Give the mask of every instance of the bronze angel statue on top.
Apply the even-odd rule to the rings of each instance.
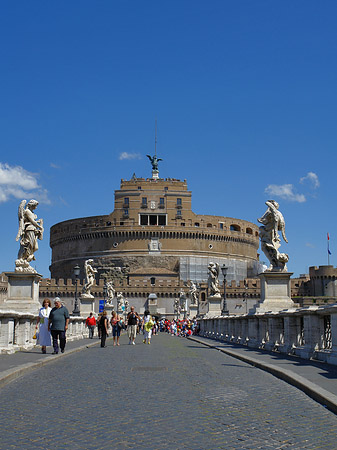
[[[36,270],[29,265],[31,261],[35,260],[34,254],[38,249],[38,244],[37,239],[42,240],[44,231],[43,224],[43,219],[37,219],[37,216],[34,212],[39,202],[33,199],[28,202],[26,207],[26,200],[22,200],[19,205],[18,214],[19,228],[16,241],[20,241],[20,247],[17,260],[15,262],[16,267],[15,272],[21,272],[36,273]]]
[[[158,162],[163,160],[161,158],[157,158],[157,157],[155,154],[152,158],[150,155],[146,155],[150,160],[152,166],[152,170],[158,171]]]

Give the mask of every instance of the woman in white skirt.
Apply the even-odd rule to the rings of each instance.
[[[144,313],[143,321],[142,323],[144,336],[143,343],[147,343],[149,344],[151,343],[152,329],[154,323],[151,316],[149,311],[147,309]]]
[[[39,316],[37,321],[36,330],[39,326],[39,333],[37,343],[41,345],[42,353],[46,354],[46,347],[51,345],[51,335],[48,329],[49,316],[52,309],[51,307],[51,303],[50,299],[45,298],[43,302],[43,307],[39,311]]]

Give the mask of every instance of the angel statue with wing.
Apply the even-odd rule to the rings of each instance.
[[[287,268],[286,264],[289,259],[288,255],[285,253],[280,253],[278,249],[280,248],[281,242],[279,235],[279,231],[280,231],[285,242],[288,243],[285,233],[285,222],[282,214],[279,210],[279,204],[273,200],[269,200],[265,202],[268,208],[262,217],[258,219],[258,222],[262,224],[259,228],[261,244],[261,248],[267,257],[270,263],[269,271],[279,271],[286,272]]]
[[[30,262],[35,259],[34,253],[38,250],[38,246],[37,239],[42,240],[44,231],[43,224],[43,219],[37,219],[37,216],[34,211],[38,205],[38,201],[31,199],[26,206],[26,200],[22,200],[19,206],[18,212],[19,228],[16,241],[20,241],[20,247],[17,260],[15,262],[16,267],[15,272],[21,272],[36,273],[36,270],[30,266]]]
[[[151,163],[152,167],[153,170],[157,171],[158,169],[158,162],[163,160],[161,158],[157,158],[157,157],[155,154],[152,158],[150,155],[146,155],[149,159]]]

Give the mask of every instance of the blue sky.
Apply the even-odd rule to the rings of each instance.
[[[41,201],[36,213],[45,221],[45,237],[37,254],[36,269],[47,278],[50,261],[49,229],[54,223],[73,218],[110,213],[113,209],[113,194],[123,178],[150,176],[151,167],[145,155],[154,152],[155,118],[158,122],[158,156],[164,160],[160,165],[160,176],[187,179],[194,212],[240,218],[255,222],[266,211],[265,201],[271,198],[278,201],[286,222],[287,244],[283,243],[280,250],[289,254],[288,269],[297,275],[307,272],[309,266],[327,264],[327,232],[330,233],[331,264],[335,264],[337,248],[336,186],[337,30],[336,25],[337,5],[335,1],[302,1],[290,2],[250,1],[150,0],[29,2],[8,0],[0,3],[0,188],[1,234],[0,271],[13,270],[18,248],[15,238],[17,231],[17,210],[20,200],[34,198]]]

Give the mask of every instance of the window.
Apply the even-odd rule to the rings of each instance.
[[[200,227],[200,223],[199,222],[195,222],[194,225],[196,227]]]
[[[182,199],[181,198],[177,198],[177,206],[181,206],[182,204]]]
[[[124,209],[123,217],[125,217],[123,218],[129,217],[129,210],[128,209]]]
[[[166,224],[166,215],[164,214],[140,214],[140,225],[143,226],[148,226],[146,225],[155,226],[165,226]]]
[[[181,210],[177,210],[176,215],[178,216],[176,217],[181,217],[182,215],[182,214]]]
[[[142,197],[142,207],[147,207],[147,197]]]
[[[246,231],[246,233],[252,235],[253,234],[253,230],[251,228],[247,228]]]
[[[157,215],[150,215],[149,218],[150,225],[157,225]]]
[[[236,225],[237,224],[233,224],[230,226],[230,230],[233,231],[237,231],[237,232],[241,231],[240,226]]]
[[[224,228],[224,223],[220,222],[219,225],[219,227],[222,231]]]
[[[180,225],[183,227],[185,227],[185,223],[183,221]]]
[[[144,226],[148,225],[148,215],[142,214],[140,216],[140,225]]]
[[[158,215],[158,225],[163,226],[167,225],[166,224],[166,216],[164,215]]]
[[[155,285],[155,277],[151,277],[150,280],[151,285]]]
[[[126,208],[126,205],[129,205],[129,198],[127,197],[124,198],[124,204]]]
[[[138,190],[141,190],[142,189],[141,186],[138,186]]]

